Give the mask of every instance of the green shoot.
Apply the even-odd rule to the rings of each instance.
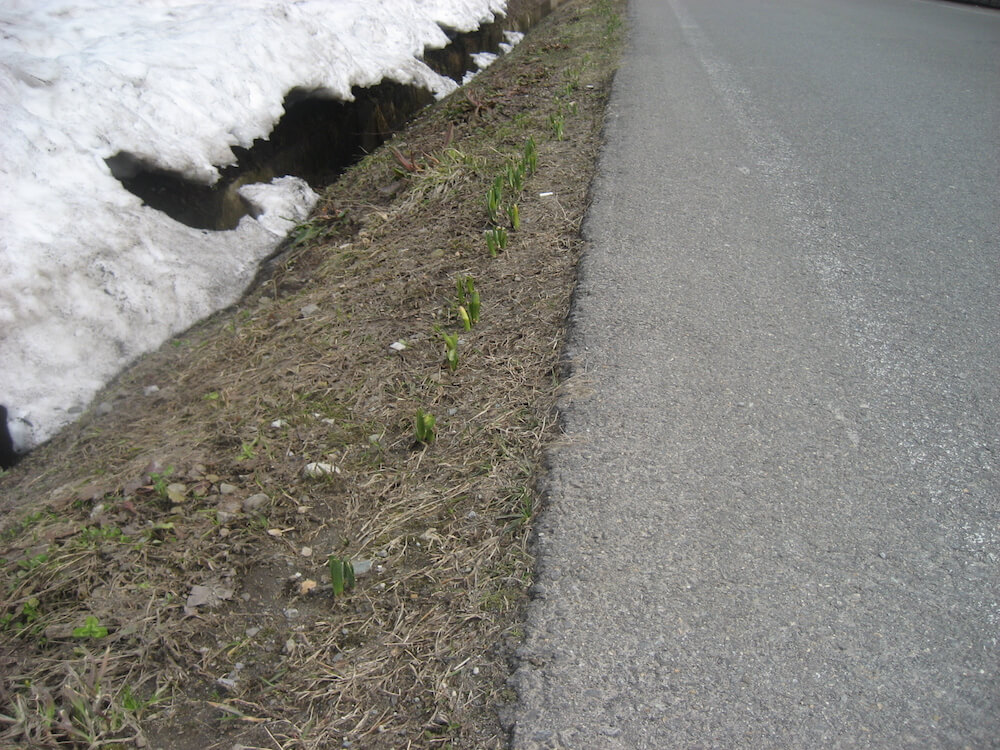
[[[502,227],[494,227],[484,233],[486,238],[487,246],[490,252],[491,256],[495,257],[499,250],[503,250],[507,245],[507,231]]]
[[[503,195],[503,176],[498,176],[489,190],[486,197],[487,210],[490,221],[495,224],[498,217]]]
[[[353,565],[349,560],[338,558],[331,554],[328,558],[328,564],[334,596],[341,596],[345,591],[354,587],[355,583],[355,575]]]
[[[445,345],[445,357],[450,370],[454,372],[457,368],[459,359],[458,352],[458,334],[449,334],[443,331],[439,331]]]
[[[537,147],[533,138],[529,137],[525,144],[524,152],[522,160],[522,165],[526,172],[529,176],[535,173],[537,169]]]
[[[431,414],[423,411],[423,409],[418,409],[416,415],[414,422],[415,433],[416,439],[419,443],[428,444],[434,441],[436,434],[435,430],[436,418]]]
[[[515,202],[506,207],[506,212],[511,224],[512,229],[519,230],[520,224],[519,207]]]
[[[556,140],[560,141],[564,139],[564,135],[565,117],[561,111],[557,114],[550,115],[550,124],[553,130]]]
[[[478,321],[480,313],[480,295],[478,291],[473,289],[469,297],[468,306],[468,313],[472,324],[475,325]]]
[[[523,189],[524,175],[524,165],[518,165],[508,164],[506,168],[506,184],[513,192],[518,193]]]

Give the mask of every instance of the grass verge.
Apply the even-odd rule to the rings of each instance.
[[[564,328],[580,245],[579,236],[608,93],[621,42],[620,3],[570,0],[534,29],[522,44],[463,89],[428,109],[389,145],[371,154],[328,189],[310,221],[299,228],[265,279],[237,306],[194,328],[129,369],[96,401],[112,406],[89,414],[0,480],[5,515],[0,525],[0,747],[301,748],[504,747],[503,705],[513,699],[506,684],[532,568],[527,539],[540,502],[534,486],[546,444],[557,435],[555,404]]]

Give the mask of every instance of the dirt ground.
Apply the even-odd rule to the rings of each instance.
[[[548,445],[560,436],[555,403],[561,384],[560,358],[587,200],[607,95],[621,44],[621,3],[607,0],[569,0],[533,29],[520,45],[461,90],[428,109],[392,142],[370,154],[327,190],[318,208],[241,303],[178,337],[122,374],[82,419],[0,478],[0,675],[0,747],[132,748],[505,748],[505,707],[516,697],[507,685],[532,575],[530,529],[543,500],[535,487]],[[357,579],[342,590],[333,568]]]

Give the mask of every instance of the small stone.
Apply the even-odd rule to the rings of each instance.
[[[221,483],[219,486],[219,490],[220,494],[225,495],[233,494],[237,491],[237,487],[227,483]]]
[[[156,385],[149,385],[144,388],[143,392],[145,396],[149,396],[159,392],[160,388]]]
[[[318,584],[315,580],[310,579],[306,579],[299,583],[299,593],[302,595],[306,595],[316,589]]]
[[[245,635],[250,638],[253,638],[261,632],[262,628],[258,626],[252,626],[245,629]]]
[[[184,502],[186,498],[187,487],[181,483],[171,483],[167,488],[167,497],[172,503],[179,504]]]
[[[398,351],[404,351],[407,347],[406,343],[402,341],[397,341],[390,344],[389,348]]]
[[[283,610],[284,616],[288,619],[296,619],[299,615],[299,611],[295,608],[287,608]]]
[[[234,690],[236,687],[236,681],[228,677],[221,677],[216,680],[217,684],[227,690]]]
[[[359,577],[369,574],[372,568],[372,560],[360,560],[352,563],[355,576]]]
[[[280,429],[288,426],[288,422],[282,419],[278,419],[270,422],[270,427],[276,429]]]
[[[304,469],[304,473],[307,477],[314,478],[336,474],[340,474],[340,469],[332,464],[319,462],[311,462],[306,465]]]
[[[387,558],[389,554],[388,550],[384,549],[381,549],[376,553],[378,557],[383,558]]]
[[[241,504],[236,500],[231,498],[221,501],[216,508],[216,518],[219,524],[223,524],[228,523],[238,516],[241,510]]]
[[[105,401],[98,405],[97,410],[98,414],[103,415],[107,415],[113,411],[113,405],[109,402]]]
[[[247,513],[251,513],[259,510],[269,503],[270,499],[265,493],[257,493],[245,499],[242,504],[243,511]]]
[[[317,313],[320,309],[319,305],[315,304],[310,304],[301,308],[300,311],[301,316],[304,318],[311,316]]]
[[[307,546],[303,546],[300,551],[300,554],[304,557],[311,557],[313,554],[313,549]]]

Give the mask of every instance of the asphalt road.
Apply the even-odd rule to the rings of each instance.
[[[566,440],[552,455],[548,506],[540,523],[538,580],[516,683],[521,699],[514,728],[514,748],[996,748],[1000,740],[1000,11],[922,0],[630,0],[630,47],[614,88],[571,327],[565,407]]]

